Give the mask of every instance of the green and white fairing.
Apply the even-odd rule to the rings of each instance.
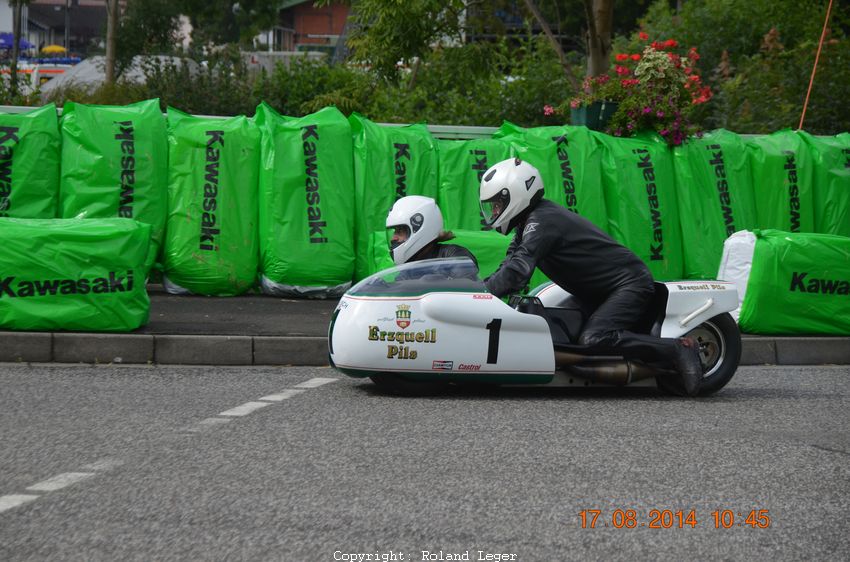
[[[412,379],[506,383],[546,383],[552,379],[555,368],[554,352],[549,328],[542,317],[518,312],[488,292],[473,263],[467,257],[413,262],[379,272],[361,281],[342,297],[330,323],[328,340],[331,363],[338,369],[351,376],[362,377],[386,373],[398,373]]]

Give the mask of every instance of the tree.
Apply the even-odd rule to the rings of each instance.
[[[826,0],[704,0],[700,2],[685,2],[679,11],[674,11],[666,0],[656,0],[642,21],[642,27],[654,39],[674,38],[682,44],[697,46],[701,56],[700,65],[717,97],[700,108],[704,124],[709,127],[725,127],[744,132],[771,131],[781,127],[797,125],[826,11]],[[834,112],[843,109],[850,90],[850,84],[826,78],[846,75],[838,70],[847,65],[846,50],[830,47],[821,58],[805,127],[822,132],[848,120],[834,117]],[[850,5],[835,3],[831,21],[832,38],[845,46]],[[777,37],[782,48],[765,48],[765,36]],[[829,91],[824,91],[827,79],[831,82]]]
[[[585,16],[586,27],[585,38],[587,57],[586,75],[593,76],[605,73],[610,65],[611,44],[613,23],[614,0],[582,0]],[[560,41],[554,37],[549,25],[538,9],[533,0],[525,0],[525,4],[534,17],[538,22],[546,35],[550,38],[562,64],[565,72],[575,90],[579,90],[579,86],[563,51]]]
[[[193,43],[200,45],[211,44],[238,43],[249,46],[253,38],[261,31],[269,28],[277,22],[280,4],[279,0],[175,0],[175,2],[190,19],[193,29]]]
[[[105,84],[114,84],[115,80],[116,44],[116,31],[120,14],[120,6],[117,0],[105,0],[107,11],[107,26],[105,68]]]
[[[12,96],[17,96],[18,92],[18,85],[17,66],[21,36],[21,14],[23,6],[29,4],[29,0],[9,0],[9,4],[13,11],[13,41],[10,70],[10,88]]]
[[[552,32],[550,27],[547,22],[543,17],[533,0],[525,0],[525,4],[528,9],[541,26],[544,32],[549,39],[554,49],[558,56],[567,78],[574,90],[578,91],[580,87],[576,79],[572,68],[567,59],[562,47],[560,40],[556,38]]]
[[[436,44],[461,44],[466,9],[470,3],[464,0],[360,0],[352,3],[353,8],[349,19],[355,24],[347,41],[353,52],[353,59],[369,65],[382,76],[392,82],[397,82],[399,78],[399,64],[414,68],[420,60],[427,59]],[[327,6],[332,0],[319,0],[316,5]]]
[[[705,0],[698,2],[685,2],[679,11],[673,10],[667,0],[656,0],[642,20],[643,29],[654,39],[674,38],[683,44],[697,46],[702,57],[700,66],[707,70],[716,68],[720,63],[724,51],[728,52],[729,62],[735,68],[746,58],[759,54],[764,36],[773,28],[777,30],[785,47],[791,50],[804,41],[817,41],[822,28],[826,5],[825,0],[750,0],[743,2],[736,0]],[[836,2],[833,8],[832,22],[834,31],[842,37],[845,33],[839,27],[850,15],[850,5]]]
[[[178,42],[179,18],[181,11],[180,5],[172,0],[128,0],[124,11],[118,23],[118,33],[116,39],[116,75],[120,76],[131,63],[134,55],[156,55],[173,53]]]
[[[587,48],[588,60],[586,75],[591,76],[601,75],[607,72],[610,64],[613,17],[613,0],[583,0],[587,23]]]
[[[760,53],[740,60],[733,77],[721,83],[718,90],[716,111],[710,117],[713,125],[748,133],[769,133],[784,128],[797,128],[817,48],[816,40],[799,44],[791,49],[786,49],[777,35],[776,40],[767,36]],[[850,95],[850,39],[846,38],[828,40],[823,47],[806,115],[804,129],[813,134],[830,135],[850,131],[850,114],[846,109],[846,101]]]
[[[574,43],[577,51],[584,48],[588,58],[587,74],[602,74],[609,68],[613,31],[623,29],[632,30],[637,18],[645,12],[648,0],[523,0],[524,13],[514,1],[497,0],[490,2],[471,0],[348,0],[352,6],[350,20],[354,25],[348,43],[354,52],[353,59],[368,64],[390,79],[398,80],[398,63],[413,65],[415,71],[415,61],[425,60],[437,45],[461,41],[468,34],[484,28],[485,32],[480,37],[505,36],[504,20],[530,17],[547,37],[561,64],[566,79],[575,91],[580,87],[563,43]],[[328,5],[332,0],[318,0],[317,5]]]

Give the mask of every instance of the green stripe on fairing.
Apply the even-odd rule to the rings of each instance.
[[[431,294],[451,293],[460,294],[489,294],[489,292],[485,290],[475,291],[467,289],[460,289],[456,290],[448,289],[442,289],[438,291],[423,291],[407,293],[388,294],[384,293],[353,293],[355,294],[346,293],[342,298],[349,297],[355,298],[362,297],[371,297],[387,299],[421,296]]]
[[[553,374],[481,374],[426,372],[406,372],[402,373],[344,368],[336,366],[337,370],[354,378],[363,378],[376,375],[398,376],[405,379],[416,381],[464,383],[462,382],[501,384],[545,384],[553,380]]]

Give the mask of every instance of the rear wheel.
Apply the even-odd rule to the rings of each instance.
[[[712,394],[724,387],[733,377],[739,365],[742,348],[740,333],[737,324],[730,314],[723,313],[704,322],[683,336],[694,339],[699,344],[701,360],[703,368],[703,378],[699,395],[704,396]],[[677,378],[659,377],[656,380],[659,388],[664,392],[681,394]]]
[[[444,393],[448,386],[448,383],[443,382],[416,380],[406,378],[402,375],[383,373],[371,375],[370,378],[381,391],[390,394],[400,396],[424,396]]]

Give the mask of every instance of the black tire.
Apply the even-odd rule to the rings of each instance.
[[[723,313],[704,322],[683,336],[692,338],[699,342],[704,373],[699,394],[701,396],[707,396],[720,390],[732,379],[739,365],[742,348],[740,332],[737,324],[729,313]],[[658,388],[665,393],[681,395],[682,391],[677,379],[659,376],[656,380]]]
[[[448,383],[442,382],[413,380],[406,378],[402,375],[383,373],[371,375],[370,378],[383,393],[399,396],[424,396],[440,394],[445,392],[448,387]]]

